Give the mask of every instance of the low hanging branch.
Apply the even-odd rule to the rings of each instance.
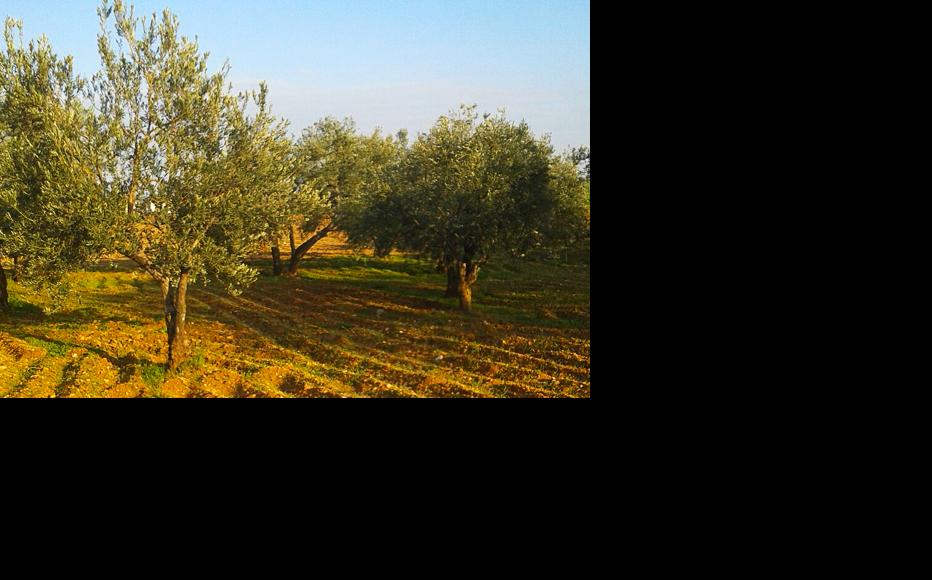
[[[300,139],[293,145],[291,157],[294,173],[294,185],[286,195],[279,194],[272,197],[272,201],[282,207],[277,220],[272,220],[272,224],[282,224],[289,229],[290,257],[287,273],[290,277],[296,275],[300,263],[314,245],[339,229],[345,231],[350,212],[348,208],[353,207],[368,194],[382,187],[386,168],[396,160],[399,152],[398,144],[393,137],[384,137],[377,131],[367,136],[358,134],[353,119],[336,120],[328,117],[305,129]],[[295,234],[294,214],[304,215],[304,226],[316,232],[300,244]],[[286,272],[281,263],[281,252],[276,239],[272,247],[274,273],[278,275]]]
[[[291,259],[289,265],[288,272],[290,276],[296,275],[300,261],[315,244],[335,230],[335,225],[331,222],[311,237],[296,248],[292,249]]]

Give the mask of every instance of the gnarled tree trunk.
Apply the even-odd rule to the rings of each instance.
[[[457,270],[457,292],[459,299],[460,310],[468,312],[471,312],[471,302],[472,298],[471,287],[478,277],[479,267],[469,260],[459,262]]]
[[[277,239],[271,247],[273,266],[273,275],[280,276],[284,274],[285,270],[281,257],[281,253]],[[289,236],[290,252],[289,256],[293,259],[297,251],[295,237],[295,227],[292,223],[289,228]],[[289,275],[291,273],[289,267]]]
[[[273,245],[271,249],[273,265],[273,275],[278,276],[282,275],[283,269],[283,265],[281,259],[281,255],[279,247],[277,245]]]
[[[168,358],[166,366],[169,371],[175,371],[184,358],[187,344],[185,333],[186,309],[186,294],[189,277],[188,271],[183,271],[177,280],[162,280],[166,327],[168,338]]]
[[[19,282],[19,256],[13,256],[12,259],[13,262],[12,279],[15,282]]]
[[[4,271],[2,267],[0,267],[0,311],[6,312],[10,311],[8,299],[7,279]]]

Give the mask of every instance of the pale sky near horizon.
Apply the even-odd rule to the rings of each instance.
[[[133,0],[137,16],[168,8],[180,17],[182,34],[198,37],[200,49],[211,53],[210,68],[215,71],[228,59],[231,66],[229,78],[236,90],[256,88],[260,79],[268,82],[273,113],[290,120],[294,133],[325,116],[353,117],[361,130],[368,132],[378,126],[390,134],[405,127],[412,136],[429,128],[439,116],[465,103],[478,105],[480,112],[494,112],[503,106],[509,119],[526,120],[535,134],[550,133],[556,151],[590,143],[590,0],[217,0]],[[23,19],[26,38],[46,35],[57,53],[73,55],[77,73],[87,76],[99,69],[96,41],[98,31],[97,0],[0,0],[0,15]]]

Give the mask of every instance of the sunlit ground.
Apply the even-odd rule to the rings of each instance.
[[[173,377],[163,371],[167,348],[159,286],[126,262],[103,262],[95,271],[75,273],[68,278],[71,289],[59,311],[45,314],[51,298],[11,282],[12,316],[0,316],[0,397],[590,397],[589,264],[498,262],[483,268],[474,291],[472,315],[458,312],[456,299],[444,298],[445,275],[436,273],[429,263],[402,256],[379,259],[345,250],[337,240],[329,240],[303,261],[299,277],[292,279],[264,276],[242,296],[232,297],[215,288],[192,287],[188,299],[188,359]],[[271,263],[256,261],[267,275]]]

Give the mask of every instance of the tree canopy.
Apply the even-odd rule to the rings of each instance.
[[[464,106],[457,112],[441,117],[429,132],[420,135],[403,157],[389,171],[391,187],[371,196],[362,217],[350,229],[351,239],[368,241],[377,247],[391,247],[414,252],[434,260],[448,275],[448,293],[457,293],[463,310],[471,307],[471,287],[477,278],[480,266],[496,253],[519,254],[545,241],[543,229],[558,224],[557,212],[570,207],[567,199],[578,197],[582,188],[574,175],[569,180],[547,139],[534,137],[526,123],[509,122],[503,114],[478,116],[475,107]]]
[[[92,169],[96,152],[93,145],[93,114],[86,106],[86,83],[73,74],[71,58],[57,58],[46,38],[23,44],[22,24],[7,18],[4,31],[4,49],[0,54],[0,256],[16,260],[18,277],[28,284],[47,287],[60,281],[65,272],[89,264],[105,246],[109,226],[106,205],[100,195]],[[6,277],[0,267],[0,308],[7,309]]]
[[[587,181],[590,181],[590,147],[582,146],[580,147],[571,149],[567,156],[568,161],[578,168],[579,176]]]
[[[118,0],[111,7],[105,2],[100,10],[101,32],[98,45],[104,69],[94,79],[107,162],[101,173],[107,197],[123,201],[122,208],[112,216],[115,249],[137,263],[162,284],[169,344],[169,367],[175,366],[184,347],[185,297],[188,282],[218,283],[234,294],[250,284],[258,272],[245,264],[245,258],[255,251],[272,226],[267,197],[289,186],[292,170],[285,125],[270,115],[264,84],[258,93],[232,95],[226,81],[228,66],[209,74],[206,55],[200,52],[196,43],[178,34],[179,20],[166,9],[160,17],[138,19]],[[111,15],[119,43],[115,46],[107,25]]]

